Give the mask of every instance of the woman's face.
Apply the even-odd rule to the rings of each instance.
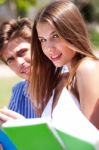
[[[76,52],[72,50],[72,46],[61,37],[53,25],[49,24],[51,23],[46,22],[44,23],[38,23],[37,25],[37,29],[39,40],[41,44],[42,49],[44,53],[53,63],[56,67],[61,67],[66,64],[68,65],[71,61],[74,56],[75,56]]]

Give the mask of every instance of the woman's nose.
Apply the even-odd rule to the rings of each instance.
[[[52,53],[55,48],[55,45],[51,42],[47,42],[47,48],[48,52]]]

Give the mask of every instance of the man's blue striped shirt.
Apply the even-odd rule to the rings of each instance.
[[[27,118],[35,118],[37,117],[35,111],[34,112],[33,106],[31,102],[27,93],[27,89],[28,81],[22,81],[20,82],[14,86],[12,90],[12,94],[10,102],[8,107],[9,109],[21,114],[22,115]]]

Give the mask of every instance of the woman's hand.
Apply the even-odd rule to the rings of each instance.
[[[0,109],[0,124],[1,124],[9,120],[16,119],[25,119],[25,117],[21,115],[20,114],[6,108],[2,108],[4,109]]]

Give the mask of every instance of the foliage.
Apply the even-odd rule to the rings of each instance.
[[[36,4],[36,0],[14,0],[12,1],[16,4],[17,10],[17,15],[20,16],[25,16],[27,12],[27,9],[28,11],[29,7],[31,7],[31,6]]]
[[[73,0],[75,4],[79,7],[83,15],[87,22],[90,22],[95,21],[99,22],[99,0]]]
[[[0,0],[0,5],[4,4],[6,1],[7,0]]]
[[[84,17],[87,22],[93,22],[94,20],[95,13],[94,15],[95,11],[93,5],[90,3],[86,4],[81,10],[81,14],[82,13]]]
[[[28,10],[31,6],[36,5],[36,0],[0,0],[0,4],[4,4],[9,5],[12,3],[15,5],[17,12],[17,16],[21,16],[22,17],[26,16],[26,14]]]
[[[92,30],[90,33],[90,38],[93,44],[96,48],[99,48],[99,32],[95,31],[97,30]]]

